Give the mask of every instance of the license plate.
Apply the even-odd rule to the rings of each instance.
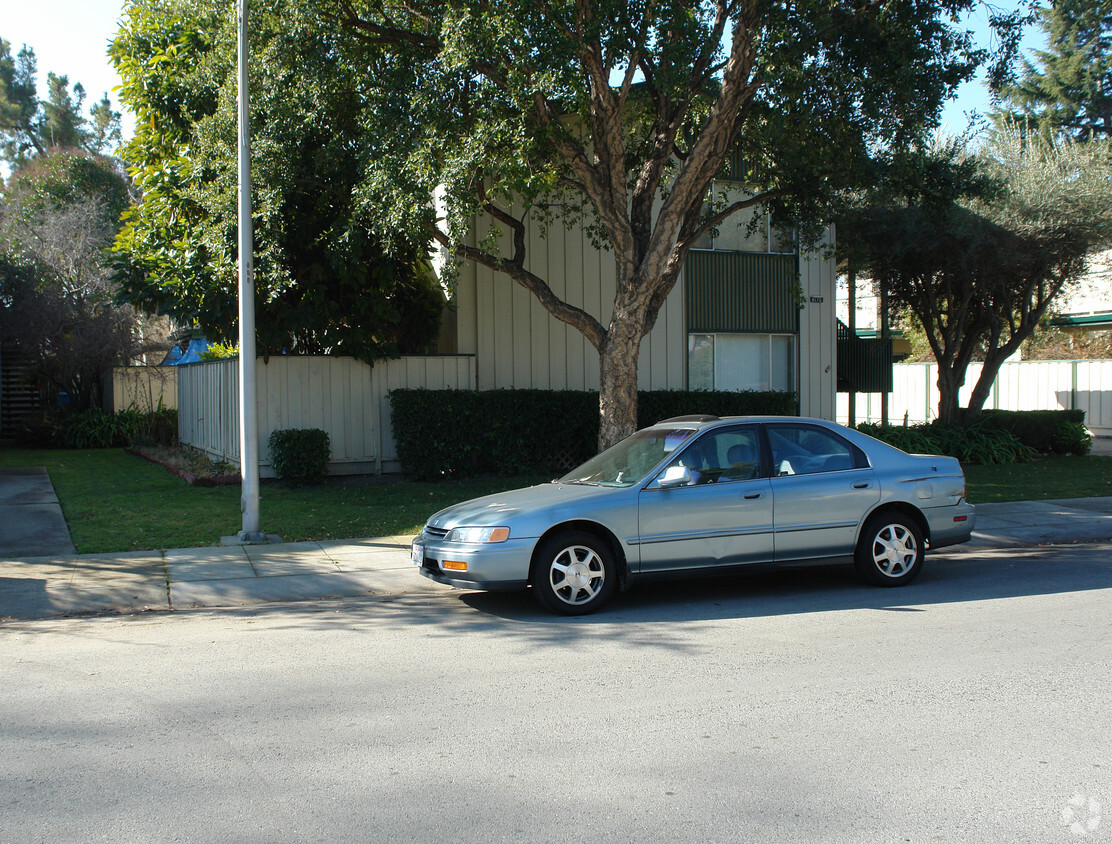
[[[413,544],[411,550],[411,561],[416,566],[422,566],[425,558],[425,548],[423,545]]]

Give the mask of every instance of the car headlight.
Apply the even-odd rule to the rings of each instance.
[[[445,538],[449,542],[455,542],[476,544],[505,542],[509,537],[511,530],[507,527],[459,527],[449,530]]]

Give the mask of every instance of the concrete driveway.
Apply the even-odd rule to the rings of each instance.
[[[0,557],[18,557],[74,554],[75,550],[60,504],[46,469],[41,467],[26,468],[0,468]]]

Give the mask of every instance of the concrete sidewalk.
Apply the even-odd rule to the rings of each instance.
[[[409,561],[409,537],[401,536],[360,540],[291,543],[108,554],[59,554],[11,559],[0,556],[0,620],[31,619],[87,614],[125,613],[205,607],[230,607],[262,603],[414,593],[435,594],[453,590],[419,576]],[[945,549],[946,553],[969,553],[977,550],[1112,539],[1112,497],[978,505],[976,528],[972,542]]]
[[[409,537],[388,537],[364,540],[286,543],[105,554],[69,554],[0,560],[0,619],[5,620],[88,614],[123,613],[203,607],[228,607],[261,603],[396,594],[421,591],[433,593],[450,590],[419,576],[409,561]]]

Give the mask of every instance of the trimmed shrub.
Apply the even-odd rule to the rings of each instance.
[[[920,425],[912,426],[882,425],[878,423],[861,423],[856,426],[857,430],[904,451],[910,454],[935,454],[940,453],[940,446],[937,440],[929,433],[927,426]]]
[[[1084,426],[1084,410],[1042,410],[1022,411],[986,410],[981,413],[978,423],[991,427],[1009,431],[1027,446],[1040,453],[1049,454],[1087,454],[1091,447],[1091,438]]]
[[[319,429],[283,429],[273,431],[268,440],[271,466],[279,479],[295,485],[317,484],[323,482],[329,472],[327,468],[331,453],[330,439],[326,431]]]
[[[589,391],[515,390],[484,391],[407,389],[390,391],[394,437],[404,474],[417,479],[484,475],[563,474],[596,453],[598,434],[598,393]],[[701,413],[724,416],[760,414],[795,415],[796,395],[780,393],[737,393],[690,391],[656,391],[639,393],[639,425],[643,427],[673,416]]]
[[[1014,435],[1007,431],[981,424],[966,426],[947,426],[936,423],[912,426],[884,426],[873,423],[862,423],[856,427],[859,431],[910,453],[950,455],[965,463],[977,463],[989,465],[996,465],[1027,461],[1034,456],[1034,450],[1025,445]]]

